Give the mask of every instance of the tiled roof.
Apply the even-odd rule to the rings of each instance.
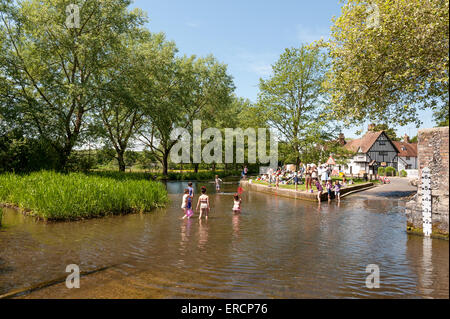
[[[398,155],[400,157],[417,157],[417,144],[394,141],[394,144],[400,152]]]
[[[360,147],[363,153],[367,153],[372,146],[375,142],[380,136],[383,132],[384,131],[372,132],[374,131],[369,131],[361,138],[352,140],[346,143],[344,147],[348,150],[352,152],[357,152]]]

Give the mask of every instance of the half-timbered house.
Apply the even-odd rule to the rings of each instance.
[[[398,170],[398,155],[400,151],[384,131],[373,131],[373,126],[371,125],[368,132],[363,137],[346,142],[344,147],[355,154],[353,158],[351,158],[345,170],[345,174],[377,174],[378,167],[392,167]]]

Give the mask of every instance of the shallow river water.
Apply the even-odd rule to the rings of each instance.
[[[88,272],[105,267],[109,268],[81,278],[81,288],[68,290],[63,282],[21,297],[28,298],[449,298],[449,241],[430,239],[407,235],[405,229],[404,202],[398,199],[365,196],[361,193],[347,197],[339,205],[335,202],[318,204],[253,192],[244,192],[241,215],[234,215],[231,211],[233,204],[232,194],[238,187],[237,183],[224,184],[223,194],[216,194],[213,184],[207,184],[212,208],[209,220],[181,220],[181,196],[185,183],[167,183],[171,201],[168,207],[151,213],[112,217],[69,223],[43,223],[4,208],[3,227],[0,231],[0,294],[33,286],[67,276],[66,265],[77,264],[82,272]],[[371,290],[366,287],[366,266],[376,264],[380,270],[380,288]]]

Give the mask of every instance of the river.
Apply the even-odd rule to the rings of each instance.
[[[148,214],[139,214],[65,223],[42,223],[9,209],[4,209],[3,226],[0,232],[0,295],[15,290],[33,286],[66,276],[66,265],[77,264],[82,272],[92,271],[105,267],[109,268],[81,278],[81,289],[66,289],[64,282],[23,296],[21,298],[449,298],[449,241],[410,236],[405,232],[406,220],[403,200],[366,196],[362,193],[350,196],[337,203],[313,203],[252,192],[243,193],[242,214],[234,215],[231,211],[233,204],[232,195],[239,185],[231,182],[223,186],[223,193],[216,194],[213,184],[207,183],[212,209],[209,220],[181,220],[181,196],[185,183],[169,182],[167,186],[171,201],[168,207]],[[366,288],[367,265],[378,265],[380,272],[380,289]],[[202,184],[196,184],[197,194]]]

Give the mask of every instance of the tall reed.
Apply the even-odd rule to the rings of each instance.
[[[16,175],[11,173],[0,175],[0,202],[16,206],[44,219],[51,220],[75,220],[115,214],[122,214],[134,212],[147,212],[155,208],[163,206],[168,202],[167,191],[162,183],[145,180],[137,180],[126,178],[122,179],[88,175],[80,173],[64,174],[44,171],[27,175]]]

